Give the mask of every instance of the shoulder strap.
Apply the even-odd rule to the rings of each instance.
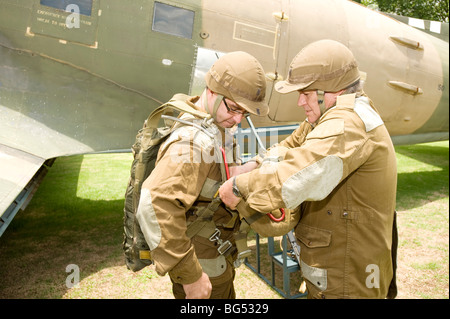
[[[155,109],[148,117],[146,123],[147,127],[157,127],[160,119],[162,115],[171,111],[176,110],[180,112],[187,113],[191,114],[199,118],[210,118],[211,116],[210,114],[200,111],[192,107],[186,102],[189,96],[182,94],[175,94],[171,100]]]

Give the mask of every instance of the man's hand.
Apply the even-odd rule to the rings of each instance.
[[[209,299],[212,289],[212,285],[207,274],[203,272],[201,277],[195,282],[190,284],[183,284],[183,288],[185,292],[186,296],[186,299]]]
[[[232,178],[228,180],[219,188],[219,195],[223,203],[231,209],[236,209],[236,207],[242,198],[235,196],[232,190],[232,188],[233,178]]]

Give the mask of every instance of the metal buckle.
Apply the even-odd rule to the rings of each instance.
[[[239,268],[244,262],[245,258],[249,257],[251,254],[251,250],[246,250],[246,251],[239,253],[236,260],[235,259],[234,264],[235,268]]]
[[[209,238],[210,241],[218,241],[216,242],[220,245],[219,246],[217,249],[219,253],[219,254],[223,255],[224,254],[231,248],[232,248],[232,243],[228,240],[224,242],[223,241],[220,237],[221,233],[219,229],[216,228],[214,232]]]
[[[220,254],[222,255],[227,252],[231,247],[232,249],[232,243],[228,240],[222,243],[221,244],[217,249]]]
[[[209,238],[210,241],[219,241],[220,239],[221,232],[220,231],[217,227],[214,232]]]

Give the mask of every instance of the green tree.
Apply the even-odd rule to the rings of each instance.
[[[366,6],[376,7],[383,12],[393,13],[399,15],[422,19],[427,20],[431,20],[445,22],[449,23],[449,0],[360,0],[355,2],[361,3]]]

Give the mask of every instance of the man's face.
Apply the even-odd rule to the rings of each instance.
[[[219,106],[217,111],[215,120],[218,125],[223,128],[230,128],[240,123],[244,117],[247,113],[244,109],[240,107],[234,102],[227,98],[224,98]]]
[[[299,91],[299,93],[298,106],[302,107],[305,111],[306,116],[308,119],[309,123],[315,123],[320,117],[321,116],[320,109],[317,96],[317,91]]]
[[[321,114],[317,93],[316,89],[311,91],[298,91],[299,93],[298,106],[303,107],[307,116],[309,123],[314,123],[320,118]],[[331,107],[335,104],[337,97],[345,90],[341,90],[341,91],[333,93],[329,92],[325,92],[324,97],[325,108],[327,109]]]

